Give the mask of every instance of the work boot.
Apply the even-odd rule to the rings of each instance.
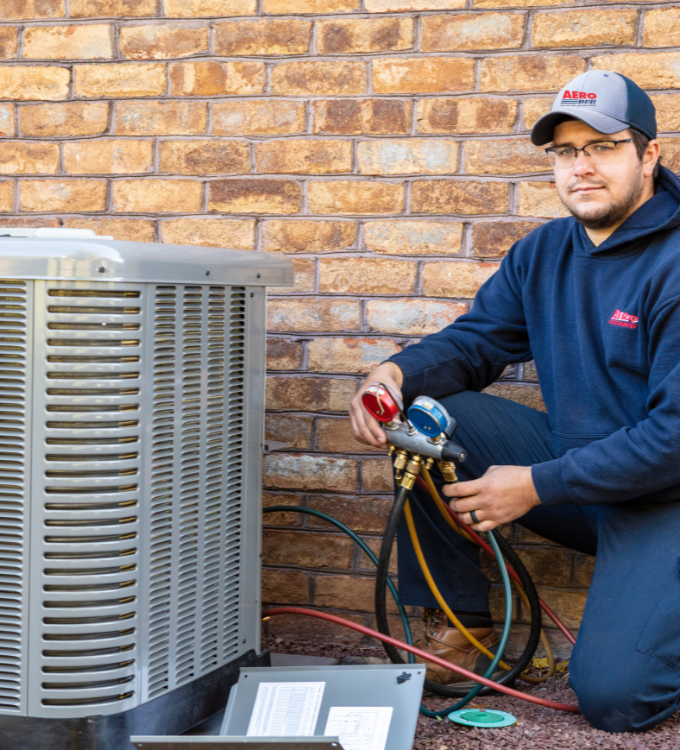
[[[420,649],[432,655],[480,675],[484,675],[490,664],[491,660],[470,643],[456,628],[448,627],[447,619],[444,613],[439,610],[425,609],[423,616],[426,626],[425,637],[414,644]],[[426,674],[426,679],[445,685],[464,683],[473,684],[463,676],[436,664],[428,663]],[[493,653],[499,642],[499,638],[492,627],[478,628],[468,628],[468,630],[479,642]]]

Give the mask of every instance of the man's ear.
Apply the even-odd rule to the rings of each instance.
[[[652,139],[648,144],[642,160],[643,162],[643,176],[650,179],[653,175],[654,169],[661,153],[660,144],[657,139]]]

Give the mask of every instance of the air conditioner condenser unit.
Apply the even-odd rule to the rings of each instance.
[[[260,521],[265,363],[265,286],[292,286],[292,263],[276,256],[222,249],[114,241],[84,230],[0,230],[0,732],[1,744],[28,750],[128,750],[130,734],[177,734],[223,707],[240,666],[259,666]]]

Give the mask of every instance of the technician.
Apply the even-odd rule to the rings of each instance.
[[[380,425],[361,407],[360,395],[368,384],[379,380],[402,392],[406,404],[421,393],[440,400],[459,423],[456,438],[470,454],[460,469],[461,482],[442,488],[463,521],[482,532],[512,521],[552,541],[597,558],[580,631],[570,664],[570,682],[585,718],[596,728],[617,732],[648,730],[680,708],[680,180],[661,164],[654,107],[649,97],[630,79],[609,71],[588,71],[568,83],[530,133],[533,144],[547,147],[559,196],[572,216],[547,222],[512,247],[496,274],[481,287],[472,310],[448,327],[397,354],[371,372],[350,407],[354,435],[368,445],[386,445]],[[488,603],[489,581],[481,571],[477,548],[451,532],[428,497],[416,486],[413,506],[418,533],[437,584],[457,615],[486,646],[495,643]],[[495,381],[507,365],[534,359],[548,414],[479,391]],[[469,668],[479,656],[438,611],[430,612],[426,642],[428,651]],[[404,604],[436,609],[437,604],[427,588],[406,533],[398,537],[400,598]],[[430,665],[427,676],[444,683],[444,671]]]

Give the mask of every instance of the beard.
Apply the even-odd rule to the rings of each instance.
[[[628,191],[618,200],[606,205],[598,206],[596,211],[583,210],[593,205],[588,203],[571,206],[563,198],[562,202],[579,223],[587,229],[596,230],[604,229],[621,224],[633,211],[634,206],[638,203],[644,189],[644,183],[642,179],[630,185]],[[577,182],[572,186],[567,186],[567,189],[576,187]]]

